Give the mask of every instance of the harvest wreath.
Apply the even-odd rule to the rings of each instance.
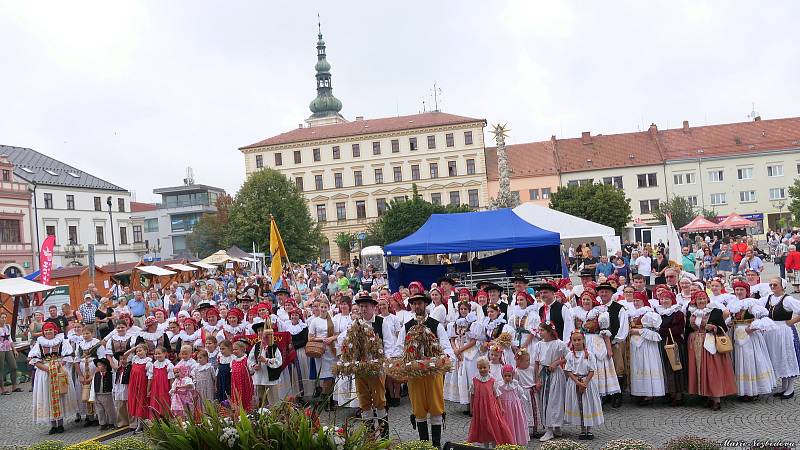
[[[372,326],[362,319],[356,319],[349,328],[342,344],[341,354],[333,369],[334,375],[365,377],[379,375],[382,371],[385,359],[382,340],[376,334]]]
[[[393,358],[385,363],[385,370],[388,375],[402,382],[412,378],[418,378],[436,374],[442,374],[448,372],[452,369],[452,360],[443,352],[437,336],[423,323],[418,323],[410,328],[405,338],[404,347],[405,351],[403,357]]]

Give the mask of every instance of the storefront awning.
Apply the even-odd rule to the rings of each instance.
[[[185,272],[195,271],[198,269],[197,268],[181,264],[167,264],[166,267],[180,271]]]
[[[138,266],[133,269],[138,270],[146,273],[158,276],[165,276],[172,275],[176,274],[176,272],[161,268],[162,267],[145,265],[143,266]]]

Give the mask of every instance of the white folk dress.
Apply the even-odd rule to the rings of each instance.
[[[539,310],[541,303],[536,303],[523,309],[515,305],[511,305],[508,309],[509,323],[514,332],[513,339],[513,345],[518,348],[531,336],[533,337],[526,349],[531,354],[535,345],[539,341],[538,328],[540,323]]]
[[[608,351],[604,336],[612,334],[607,329],[611,323],[606,305],[599,305],[588,311],[578,305],[571,310],[575,323],[575,329],[580,329],[588,321],[597,321],[599,331],[591,333],[587,331],[584,336],[587,350],[595,356],[595,373],[593,381],[600,396],[604,396],[616,394],[621,392],[613,358],[608,356]]]
[[[454,349],[463,347],[471,341],[475,341],[475,345],[461,354],[462,361],[455,360],[455,366],[453,370],[445,374],[444,393],[444,398],[449,401],[455,402],[465,405],[470,403],[469,391],[472,378],[478,376],[476,361],[479,354],[480,335],[482,334],[482,328],[474,313],[470,313],[466,318],[459,318],[448,325],[447,329],[449,338],[455,341]]]
[[[541,341],[537,343],[535,350],[539,364],[539,376],[542,383],[538,401],[541,413],[541,422],[544,427],[559,427],[563,425],[565,414],[565,398],[566,380],[564,372],[559,364],[554,371],[550,371],[548,366],[555,361],[565,357],[568,352],[567,346],[564,341],[556,339],[551,341]]]
[[[632,325],[630,329],[639,328],[639,334],[630,334],[630,364],[631,368],[630,381],[630,392],[631,396],[657,397],[665,395],[665,382],[659,344],[661,338],[658,330],[661,323],[661,316],[650,307],[646,306],[629,312],[629,317]]]
[[[322,380],[327,378],[331,379],[333,378],[332,367],[335,364],[336,358],[329,345],[325,345],[325,351],[321,357],[316,359],[316,367],[318,379]],[[315,317],[308,323],[309,333],[309,340],[315,337],[322,338],[328,338],[328,327],[327,320],[320,317]]]
[[[734,326],[733,337],[735,345],[734,358],[734,368],[738,394],[742,396],[755,396],[771,393],[777,382],[770,358],[765,337],[766,332],[776,326],[768,317],[769,313],[756,299],[747,298],[742,300],[736,299],[729,302],[728,307],[732,315]]]
[[[333,398],[340,407],[358,408],[359,404],[356,393],[355,376],[338,376],[335,381],[335,385],[334,389]],[[337,352],[341,354],[341,349],[348,330],[352,323],[352,318],[348,315],[336,314],[333,318],[334,328],[334,332],[339,334],[336,344]]]
[[[765,335],[768,350],[776,377],[781,378],[786,378],[800,375],[800,368],[796,354],[794,343],[794,334],[791,328],[784,320],[773,320],[776,327],[767,331]],[[782,308],[795,314],[800,314],[800,301],[791,296],[787,295],[783,298]],[[771,294],[768,298],[766,306],[767,310],[774,310],[781,301],[781,298]]]
[[[601,399],[594,376],[589,382],[584,393],[579,396],[577,392],[577,384],[567,375],[571,373],[583,379],[591,372],[596,373],[596,364],[597,358],[590,352],[569,352],[566,356],[565,372],[567,373],[565,396],[565,422],[570,424],[584,426],[600,426],[604,421]]]
[[[67,383],[69,387],[67,392],[60,393],[59,400],[60,416],[54,417],[51,400],[50,377],[48,372],[35,367],[34,389],[32,399],[32,419],[35,424],[49,424],[53,421],[71,417],[77,412],[77,399],[73,384]],[[31,365],[35,366],[38,361],[46,365],[50,359],[57,359],[62,366],[66,358],[74,353],[71,345],[61,334],[57,334],[53,339],[47,339],[42,336],[38,337],[28,355]]]

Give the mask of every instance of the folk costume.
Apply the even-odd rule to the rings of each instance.
[[[282,353],[274,341],[274,331],[272,327],[272,319],[263,322],[259,322],[253,325],[254,331],[258,332],[262,328],[264,329],[262,338],[253,345],[248,357],[248,364],[252,372],[252,380],[261,408],[269,404],[273,406],[277,404],[279,397],[277,386],[281,377],[283,361]]]
[[[579,392],[577,384],[571,377],[567,376],[565,394],[565,423],[582,426],[582,435],[589,433],[591,428],[602,424],[604,420],[601,398],[594,378],[590,379],[584,392]],[[596,372],[596,359],[595,354],[585,351],[570,351],[566,356],[565,373],[573,375],[583,382],[591,374]]]
[[[610,325],[610,317],[605,306],[600,304],[593,289],[586,289],[581,295],[581,300],[586,296],[591,297],[593,306],[589,311],[580,304],[572,309],[572,316],[574,317],[575,329],[584,333],[586,349],[595,356],[595,371],[593,381],[597,390],[601,396],[611,396],[621,392],[613,357],[609,357],[606,339],[610,339],[611,333],[608,329]]]
[[[514,445],[527,446],[529,438],[528,426],[525,413],[523,410],[522,404],[525,398],[525,391],[517,380],[513,379],[508,383],[503,379],[494,382],[495,393],[498,399],[504,420],[508,426],[512,436]],[[513,376],[515,370],[511,365],[507,364],[503,367],[503,373],[509,373]]]
[[[152,374],[152,359],[148,357],[141,358],[135,355],[132,360],[128,390],[128,414],[131,419],[148,419],[150,416],[150,404],[147,394],[148,374]]]
[[[559,360],[566,357],[568,351],[566,343],[558,338],[550,341],[541,341],[537,343],[535,352],[538,372],[536,381],[542,385],[538,395],[538,403],[540,407],[542,424],[552,436],[552,429],[559,429],[564,422],[565,412],[565,401],[566,377]],[[549,368],[552,363],[557,363],[554,369]]]
[[[718,353],[715,346],[715,337],[719,334],[727,333],[728,329],[720,306],[709,303],[706,307],[702,309],[689,305],[690,315],[687,325],[688,335],[688,393],[715,398],[719,398],[736,394],[737,390],[730,353]],[[700,296],[707,296],[703,290],[693,293],[693,303]],[[716,332],[707,332],[706,325],[714,325]],[[719,410],[719,403],[713,407]]]
[[[498,445],[515,443],[515,439],[504,418],[495,388],[496,381],[490,374],[484,377],[480,376],[472,379],[471,389],[473,401],[472,408],[473,412],[467,440],[473,442]]]
[[[629,353],[630,369],[629,377],[630,383],[630,395],[648,398],[664,396],[665,390],[664,375],[659,343],[661,339],[659,332],[662,317],[649,306],[643,306],[629,311],[629,315],[631,331],[629,339],[630,343]]]
[[[461,360],[456,360],[454,370],[445,374],[444,396],[446,400],[466,405],[470,404],[470,392],[471,380],[478,376],[476,361],[480,353],[479,348],[480,335],[483,334],[481,325],[477,320],[475,312],[471,312],[465,317],[458,317],[452,323],[448,324],[448,335],[451,341],[451,345],[455,351],[463,349],[460,354]]]
[[[736,298],[728,302],[728,308],[732,316],[734,326],[733,339],[735,344],[734,353],[734,365],[738,395],[746,397],[754,397],[765,394],[770,394],[775,386],[777,381],[770,358],[765,338],[766,332],[776,326],[769,317],[769,311],[756,300],[751,298]],[[745,287],[749,291],[749,284],[742,282],[736,282],[733,287]]]
[[[43,327],[43,332],[51,329],[56,333],[52,339],[48,339],[43,336],[38,337],[28,355],[30,363],[35,367],[33,400],[32,401],[32,416],[34,424],[51,424],[51,434],[55,432],[63,432],[63,419],[75,415],[77,406],[76,395],[73,385],[68,381],[68,374],[64,366],[64,359],[70,356],[73,352],[71,345],[58,330],[58,326],[52,322],[46,322]]]
[[[201,406],[205,411],[206,405],[206,401],[214,401],[216,394],[216,370],[210,362],[202,365],[198,364],[192,370],[191,375],[194,381],[195,389]]]
[[[147,368],[147,379],[150,380],[150,395],[148,400],[150,416],[154,418],[159,417],[168,417],[170,410],[171,400],[170,393],[171,381],[174,377],[173,364],[167,358],[162,361],[153,361]]]
[[[93,391],[95,414],[102,431],[103,430],[113,427],[116,421],[115,407],[113,397],[113,389],[114,385],[113,378],[113,374],[110,364],[106,358],[94,359],[94,364],[98,369],[94,374],[92,387]],[[102,365],[105,370],[100,370]]]
[[[314,389],[314,380],[311,379],[310,374],[309,359],[306,354],[305,347],[308,341],[308,329],[306,324],[302,319],[302,313],[300,309],[296,308],[292,308],[289,312],[290,317],[293,313],[300,315],[300,319],[297,324],[293,324],[290,320],[283,320],[279,321],[279,331],[290,333],[291,337],[292,345],[296,353],[295,360],[290,364],[286,368],[281,375],[282,378],[286,378],[288,382],[281,382],[281,384],[288,386],[289,392],[286,394],[294,396],[302,396],[313,393]]]
[[[665,391],[672,395],[676,407],[678,403],[677,396],[687,391],[688,381],[688,365],[685,336],[686,322],[682,304],[677,302],[677,296],[672,297],[673,304],[668,308],[664,308],[659,305],[655,309],[661,317],[661,323],[658,330],[661,337],[659,346],[664,374]],[[672,356],[679,363],[681,368],[674,368],[667,353],[668,350],[674,352]]]
[[[800,314],[800,301],[787,294],[779,296],[771,294],[767,297],[766,307],[769,312],[769,317],[775,323],[775,327],[767,331],[765,336],[768,350],[776,377],[781,378],[782,385],[781,390],[783,397],[790,398],[794,395],[794,380],[800,373],[800,366],[798,352],[800,348],[796,326],[789,325],[787,321],[792,320],[794,316]]]
[[[106,353],[109,361],[114,372],[113,398],[116,405],[116,409],[117,427],[124,427],[129,426],[130,422],[127,405],[128,397],[128,387],[131,368],[131,354],[125,355],[132,347],[132,342],[135,337],[129,330],[125,334],[121,335],[117,331],[113,331],[106,337]]]
[[[248,364],[248,355],[245,354],[239,357],[233,355],[230,364],[231,369],[230,381],[231,403],[236,405],[248,413],[252,410],[252,403],[254,396],[254,387]]]

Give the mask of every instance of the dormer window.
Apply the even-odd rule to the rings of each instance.
[[[319,48],[318,50],[318,54],[320,55],[324,55],[324,48]]]

